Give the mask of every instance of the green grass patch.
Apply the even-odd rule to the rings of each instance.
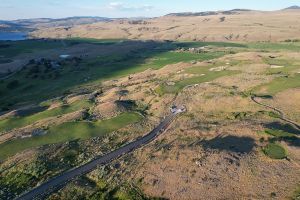
[[[300,44],[299,42],[295,43],[288,43],[284,42],[280,43],[274,43],[262,42],[260,43],[251,43],[247,44],[247,47],[251,49],[256,49],[262,51],[262,50],[269,51],[284,51],[282,50],[294,51],[299,52],[300,50]]]
[[[73,38],[69,38],[64,41],[69,41],[67,42],[72,44],[83,43],[88,43],[104,45],[109,45],[118,43],[129,40],[127,39],[103,39],[87,38],[83,38],[75,37]]]
[[[276,137],[280,137],[278,138],[283,137],[293,137],[296,135],[288,132],[282,131],[284,130],[270,129],[266,129],[265,132],[266,134]]]
[[[274,79],[270,82],[266,84],[260,86],[254,89],[253,88],[253,92],[258,94],[261,95],[265,94],[272,95],[276,94],[285,90],[295,88],[299,88],[300,86],[300,74],[294,74],[296,75],[285,77],[279,77]],[[260,92],[263,87],[266,91],[267,92]]]
[[[93,122],[69,122],[53,127],[49,129],[47,134],[40,136],[36,136],[28,138],[20,139],[16,139],[0,144],[0,159],[4,159],[17,153],[33,147],[38,147],[43,145],[59,143],[79,139],[83,140],[88,139],[92,137],[102,136],[111,132],[119,129],[133,123],[140,121],[142,118],[142,116],[136,113],[125,113],[113,118],[101,121]]]
[[[269,157],[273,159],[283,159],[287,157],[287,153],[285,149],[279,144],[275,143],[271,143],[269,144],[265,147],[263,148],[263,152]]]
[[[0,132],[7,131],[11,130],[15,128],[20,128],[46,118],[57,116],[77,111],[81,109],[88,108],[92,106],[92,102],[91,102],[87,100],[80,100],[68,105],[64,105],[60,107],[49,110],[46,110],[29,116],[19,117],[14,117],[6,119],[0,121]]]
[[[14,75],[10,78],[0,83],[0,90],[3,95],[0,96],[0,102],[2,110],[16,106],[17,106],[21,103],[26,104],[38,103],[44,100],[62,95],[71,91],[78,91],[84,89],[88,89],[92,90],[100,85],[103,81],[124,76],[143,71],[150,68],[157,69],[164,67],[166,65],[180,62],[199,61],[208,60],[226,55],[224,52],[216,52],[197,54],[185,52],[183,53],[175,52],[171,51],[172,44],[162,44],[158,43],[156,47],[161,47],[161,49],[153,47],[152,48],[145,48],[145,51],[127,52],[118,52],[112,53],[112,56],[93,58],[88,58],[84,60],[76,67],[71,63],[66,63],[61,69],[48,71],[44,66],[30,66]],[[18,86],[11,89],[7,88],[7,85],[14,80],[18,80]]]
[[[243,48],[247,48],[249,47],[245,44],[238,43],[222,42],[177,42],[178,45],[184,47],[194,48],[207,46],[222,47],[230,47]]]
[[[269,114],[268,115],[273,118],[280,118],[281,117],[279,113],[271,111],[267,113]]]
[[[0,45],[6,45],[8,46],[4,48],[0,48],[0,55],[1,55],[7,58],[11,58],[18,55],[22,53],[31,53],[35,51],[51,49],[59,48],[63,47],[62,43],[59,41],[50,40],[46,41],[32,40],[26,40],[22,41],[2,42],[0,42]]]
[[[299,62],[299,61],[294,59],[290,60],[280,59],[264,58],[264,61],[266,64],[278,66],[283,66],[280,68],[271,68],[267,69],[267,74],[270,75],[277,75],[275,74],[282,75],[290,75],[292,71],[299,69],[300,71]]]
[[[175,85],[170,85],[164,84],[158,87],[155,91],[160,95],[162,95],[168,93],[176,93],[180,92],[183,88],[189,85],[199,84],[202,83],[214,80],[220,77],[232,75],[238,73],[238,71],[225,70],[219,71],[209,71],[210,67],[194,67],[187,70],[186,69],[186,73],[187,73],[195,74],[196,76],[191,78],[187,78],[183,80],[176,82]]]
[[[152,67],[150,68],[157,69],[158,69],[166,65],[171,64],[182,62],[194,61],[201,61],[208,60],[221,57],[225,55],[225,53],[223,52],[219,52],[203,53],[199,54],[186,52],[166,52],[161,54],[152,58],[151,58],[150,62],[146,63],[145,66],[147,68]]]

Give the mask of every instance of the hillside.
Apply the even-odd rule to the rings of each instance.
[[[0,20],[0,31],[8,31],[6,32],[15,31],[32,31],[38,28],[39,29],[40,29],[63,26],[66,27],[70,27],[78,25],[88,24],[92,24],[98,22],[106,22],[111,21],[111,19],[103,17],[67,17],[69,18],[54,19],[48,18],[26,19],[22,19],[10,21]]]
[[[290,6],[290,7],[283,9],[286,10],[299,10],[300,8],[300,6]]]
[[[285,9],[271,12],[241,9],[221,11],[173,13],[157,18],[137,18],[115,19],[96,17],[73,17],[61,19],[40,18],[11,21],[0,21],[0,29],[10,31],[30,30],[32,37],[44,39],[0,40],[0,200],[27,199],[68,200],[84,199],[101,200],[226,200],[252,199],[263,200],[300,200],[300,57],[300,12],[296,6]],[[118,9],[129,10],[128,5],[115,3]],[[130,10],[139,8],[134,6]]]
[[[108,22],[100,22],[91,24],[77,25],[66,29],[65,26],[48,28],[43,27],[33,32],[31,35],[37,38],[56,38],[79,37],[103,39],[112,38],[143,39],[166,40],[173,40],[208,41],[243,41],[247,42],[260,41],[281,41],[289,39],[298,39],[300,26],[300,12],[296,9],[287,9],[279,11],[266,12],[260,11],[254,11],[242,9],[237,9],[229,11],[190,13],[175,13],[157,18],[141,20],[132,20],[128,19],[116,20]]]
[[[49,179],[122,147],[154,130],[171,112],[170,108],[174,106],[185,106],[186,112],[177,116],[173,123],[152,142],[103,166],[99,166],[89,173],[71,181],[67,185],[51,195],[48,199],[131,199],[135,200],[148,199],[200,199],[231,199],[287,199],[299,197],[300,163],[300,130],[281,116],[299,124],[300,96],[300,64],[299,42],[265,43],[189,42],[74,39],[65,41],[55,40],[31,40],[11,42],[0,42],[0,54],[4,56],[2,62],[12,61],[25,63],[24,67],[0,81],[0,198],[10,200],[40,185]],[[59,56],[63,54],[71,57],[62,60]],[[261,105],[269,105],[281,111],[272,109]]]

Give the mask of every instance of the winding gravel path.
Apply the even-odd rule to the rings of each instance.
[[[300,130],[300,125],[296,122],[292,120],[291,120],[286,117],[285,116],[284,112],[279,109],[274,107],[267,104],[262,103],[257,100],[258,98],[259,97],[251,96],[251,100],[257,104],[267,108],[270,109],[274,110],[275,111],[279,114],[279,118],[284,121],[291,124],[296,127],[296,128]]]
[[[53,178],[30,191],[22,195],[16,199],[21,200],[46,199],[52,192],[56,191],[64,186],[69,182],[75,179],[80,176],[81,176],[90,172],[98,166],[107,164],[116,159],[137,149],[151,142],[165,131],[175,118],[179,114],[186,111],[185,110],[179,109],[177,112],[173,113],[168,116],[155,128],[151,132],[144,136],[122,147],[103,156],[97,158],[83,165],[65,172],[58,176]]]

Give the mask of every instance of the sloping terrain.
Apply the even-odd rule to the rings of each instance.
[[[251,96],[256,96],[262,102],[280,109],[290,119],[299,123],[300,52],[298,42],[260,43],[190,42],[170,42],[72,39],[72,40],[49,40],[27,41],[26,45],[30,62],[23,68],[0,81],[1,105],[0,128],[0,197],[6,199],[12,199],[64,171],[80,165],[120,147],[149,132],[168,115],[173,105],[186,105],[187,112],[179,116],[166,132],[148,145],[105,166],[100,166],[89,174],[71,182],[65,187],[50,196],[49,199],[156,199],[234,199],[295,199],[299,198],[300,162],[300,132],[296,127],[281,120],[277,112],[257,104],[251,100]],[[13,59],[27,52],[18,51],[20,45],[24,47],[24,42],[4,42],[3,51],[8,58]],[[70,57],[62,60],[53,51],[69,52]],[[41,51],[45,52],[42,61],[36,57]],[[62,41],[66,42],[66,46],[61,47]],[[74,46],[80,50],[74,52]]]
[[[244,41],[248,42],[259,41],[279,41],[299,39],[300,19],[300,10],[293,7],[284,10],[268,12],[239,9],[228,11],[193,13],[176,13],[161,17],[145,20],[132,20],[128,19],[116,20],[109,22],[102,22],[84,25],[79,25],[67,28],[65,27],[55,27],[47,29],[43,28],[33,32],[31,35],[38,38],[57,38],[78,37],[104,39],[120,38],[133,39],[173,40],[204,41]]]
[[[42,28],[47,28],[60,26],[71,27],[76,25],[89,24],[90,24],[103,21],[106,22],[111,21],[111,19],[103,17],[68,17],[70,18],[53,19],[49,18],[31,19],[21,19],[17,20],[9,21],[0,20],[0,25],[1,31],[13,32],[18,31],[32,31],[36,29],[37,27]]]

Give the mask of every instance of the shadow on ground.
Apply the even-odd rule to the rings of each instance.
[[[289,145],[291,146],[300,147],[300,138],[296,136],[298,135],[299,137],[300,133],[300,130],[289,124],[283,124],[279,122],[271,122],[273,123],[266,124],[265,127],[272,130],[278,130],[287,133],[286,135],[275,136],[275,137],[269,139],[270,142],[281,142],[281,141],[285,142]]]
[[[272,138],[271,137],[270,142],[283,141],[287,143],[287,144],[291,146],[300,147],[300,139],[298,137],[294,136],[290,137],[284,137]]]
[[[300,147],[300,138],[299,138],[295,136],[281,136],[277,137],[274,137],[269,139],[269,142],[273,143],[278,142],[285,142],[290,146]]]
[[[226,151],[228,152],[248,154],[249,153],[254,149],[255,145],[255,141],[253,138],[247,137],[240,137],[229,135],[225,136],[218,136],[212,139],[208,140],[203,140],[199,142],[200,146],[201,144],[205,150],[209,150]]]
[[[271,122],[273,123],[266,124],[265,127],[269,129],[275,129],[290,133],[296,134],[300,135],[300,130],[296,128],[291,125],[287,124],[283,124],[279,122]]]

